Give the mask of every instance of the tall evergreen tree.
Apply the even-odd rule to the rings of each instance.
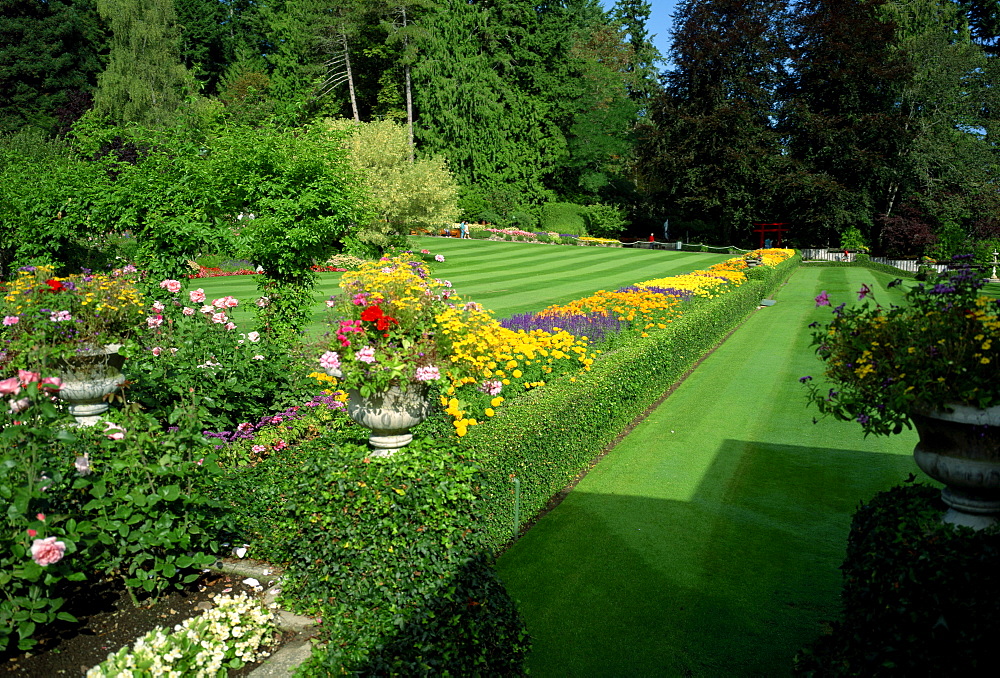
[[[27,125],[36,126],[51,133],[58,124],[58,109],[71,103],[75,93],[89,93],[94,89],[98,73],[103,69],[102,56],[107,39],[93,0],[0,0],[0,93],[0,134],[12,132]]]
[[[898,104],[904,88],[911,78],[912,68],[904,53],[896,48],[896,26],[883,19],[884,0],[803,0],[793,18],[794,71],[783,93],[784,105],[781,114],[781,130],[786,139],[790,169],[781,188],[805,244],[839,243],[839,232],[857,226],[870,241],[874,230],[874,215],[890,209],[891,193],[887,187],[901,179],[897,159],[914,137]]]
[[[226,68],[228,57],[226,28],[227,10],[225,5],[217,0],[174,0],[180,34],[180,52],[181,60],[189,71],[202,85],[204,95],[214,95],[217,91],[217,86]]]
[[[316,96],[325,74],[322,28],[329,26],[328,5],[322,0],[269,0],[262,10],[262,16],[265,22],[268,39],[265,56],[271,67],[270,90],[272,97],[289,105],[315,108],[317,103]]]
[[[475,186],[475,193],[499,211],[541,201],[550,196],[544,184],[560,149],[539,102],[526,94],[508,74],[517,56],[516,32],[497,22],[496,15],[483,3],[470,4],[461,0],[447,0],[426,17],[427,38],[422,46],[423,56],[413,70],[417,136],[424,152],[446,156],[450,168],[465,187]]]
[[[775,93],[787,55],[783,26],[784,0],[689,0],[680,5],[675,15],[671,56],[676,67],[665,75],[665,92],[650,104],[652,127],[647,131],[640,162],[645,166],[645,189],[658,194],[669,215],[684,221],[703,221],[715,225],[714,238],[726,243],[747,241],[752,220],[774,217],[768,198],[780,160],[779,140],[772,123],[775,107]]]
[[[663,57],[652,42],[653,36],[648,33],[647,26],[651,12],[651,3],[645,0],[617,0],[613,9],[612,16],[625,34],[627,42],[632,52],[632,60],[624,70],[633,75],[628,85],[632,97],[644,104],[659,91],[658,79],[659,75],[657,64]]]
[[[95,113],[109,117],[116,122],[138,122],[151,125],[168,124],[182,100],[185,89],[190,86],[187,70],[180,61],[179,34],[173,0],[97,0],[97,9],[109,25],[112,33],[108,68],[99,76],[94,101]]]

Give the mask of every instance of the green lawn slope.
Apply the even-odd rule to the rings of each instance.
[[[814,297],[825,288],[835,303],[854,300],[862,281],[873,287],[882,303],[890,301],[889,276],[857,268],[801,268],[777,295],[777,305],[759,310],[730,339],[704,361],[684,383],[586,476],[559,506],[544,517],[499,559],[499,571],[535,639],[529,666],[535,676],[777,676],[789,674],[794,653],[817,636],[838,611],[839,573],[851,516],[859,502],[917,472],[911,453],[917,437],[910,431],[894,438],[863,438],[857,426],[825,419],[813,425],[814,411],[806,409],[801,375],[815,375],[821,365],[809,347],[809,322],[828,319],[830,308],[815,308]]]

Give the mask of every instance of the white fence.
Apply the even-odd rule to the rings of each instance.
[[[837,261],[854,260],[854,254],[847,255],[848,259],[845,256],[843,250],[827,249],[801,249],[801,253],[804,260],[818,260]],[[905,260],[891,259],[883,257],[871,257],[870,260],[875,263],[886,264],[912,273],[916,273],[920,264],[915,260]],[[931,264],[927,266],[940,272],[946,270],[947,266],[938,264]]]

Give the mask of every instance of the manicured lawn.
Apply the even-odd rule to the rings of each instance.
[[[827,420],[814,425],[798,377],[817,373],[820,365],[809,347],[809,322],[828,318],[830,308],[815,308],[813,297],[825,288],[834,302],[853,301],[862,282],[870,284],[883,304],[892,298],[884,286],[893,278],[857,268],[802,268],[776,296],[777,305],[760,310],[710,357],[657,409],[580,482],[567,498],[499,559],[499,571],[535,639],[529,666],[535,676],[698,676],[789,675],[794,652],[821,634],[823,622],[837,615],[841,564],[851,515],[860,502],[918,472],[911,456],[916,434],[909,431],[892,439],[862,437],[859,426]]]
[[[432,275],[451,281],[462,298],[481,303],[501,318],[515,314],[539,310],[549,305],[571,301],[601,289],[615,289],[648,279],[689,272],[728,259],[731,255],[717,254],[517,243],[425,237],[413,237],[414,249],[426,249],[445,256],[445,263],[431,262]],[[256,284],[257,276],[229,276],[191,281],[191,285],[203,288],[210,299],[232,294],[243,302],[234,315],[241,330],[251,328],[253,313],[249,304],[257,298]],[[308,333],[315,335],[321,332],[326,313],[325,298],[339,291],[340,273],[322,273],[320,278]]]

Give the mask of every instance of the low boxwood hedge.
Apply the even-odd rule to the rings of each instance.
[[[978,532],[941,523],[944,508],[938,488],[912,484],[892,488],[860,507],[854,516],[843,566],[843,619],[832,624],[832,630],[796,656],[795,673],[804,676],[995,676],[1000,670],[1000,657],[991,646],[1000,633],[1000,612],[996,609],[1000,594],[1000,531],[993,528]]]
[[[492,569],[492,555],[484,545],[478,519],[479,505],[473,489],[479,484],[477,467],[459,456],[455,448],[417,439],[405,451],[389,460],[370,458],[367,445],[334,442],[320,437],[271,456],[256,467],[237,469],[220,490],[246,528],[241,537],[253,545],[251,556],[286,565],[282,598],[296,609],[322,616],[322,641],[299,675],[521,675],[529,640],[516,608]]]
[[[481,494],[489,544],[500,549],[528,521],[546,506],[550,499],[577,475],[632,422],[679,380],[699,359],[718,344],[790,275],[801,259],[797,255],[776,267],[758,267],[750,271],[749,282],[715,299],[697,304],[665,329],[651,333],[649,337],[607,353],[589,371],[573,379],[566,377],[547,383],[545,387],[525,394],[483,425],[472,428],[464,440],[483,470]],[[520,498],[516,497],[514,477],[520,482]]]

